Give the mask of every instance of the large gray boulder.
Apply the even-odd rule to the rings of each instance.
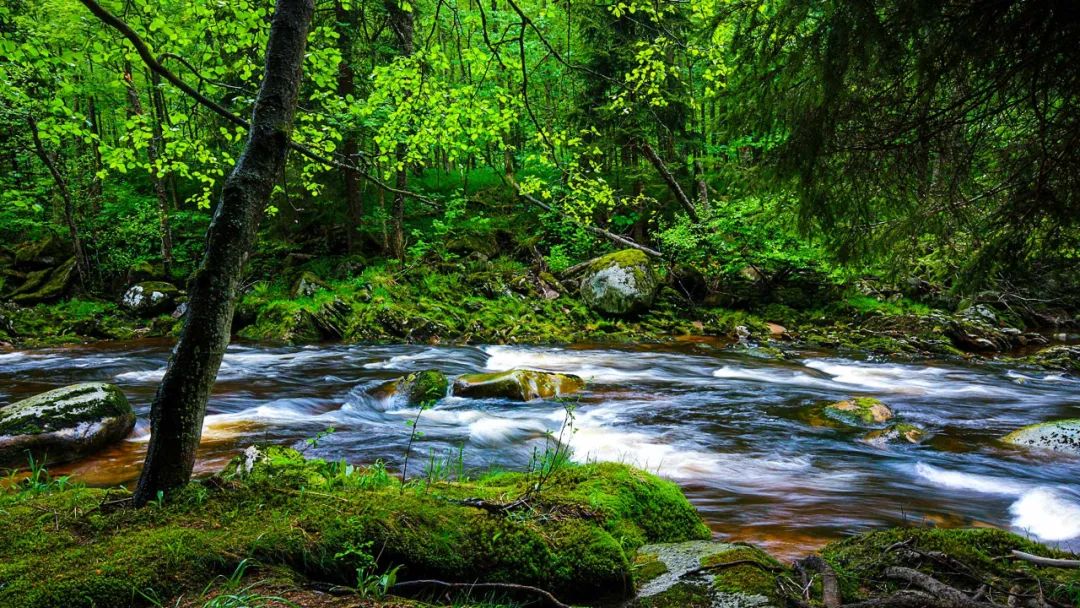
[[[123,393],[115,385],[104,383],[82,383],[50,391],[0,408],[0,467],[15,468],[27,465],[29,455],[36,461],[56,464],[81,458],[127,436],[135,425],[135,414]]]
[[[1053,450],[1080,456],[1080,419],[1065,419],[1026,426],[1005,436],[1002,441],[1014,445]]]
[[[634,249],[627,249],[600,257],[591,261],[582,276],[580,287],[580,295],[589,307],[603,314],[614,315],[629,315],[644,312],[651,306],[659,286],[659,281],[648,257],[641,251]]]
[[[176,299],[180,293],[179,289],[170,283],[159,281],[144,281],[133,285],[127,290],[121,300],[121,306],[137,314],[146,315],[153,315],[176,310]]]

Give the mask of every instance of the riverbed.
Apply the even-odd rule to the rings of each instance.
[[[435,462],[440,475],[457,474],[459,463],[469,475],[495,468],[522,469],[560,433],[576,460],[616,460],[636,465],[678,482],[718,537],[756,543],[781,556],[797,556],[847,534],[894,525],[995,526],[1076,551],[1080,550],[1080,458],[1008,447],[997,440],[1007,432],[1034,422],[1080,416],[1080,378],[998,365],[969,366],[950,362],[895,363],[805,350],[781,361],[708,341],[657,346],[479,347],[328,345],[300,347],[230,346],[209,405],[197,472],[216,472],[233,454],[254,442],[280,443],[306,450],[308,455],[367,465],[381,459],[395,471],[403,461],[416,409],[394,400],[371,397],[371,388],[410,371],[436,368],[450,375],[521,367],[577,374],[589,381],[569,417],[565,403],[445,398],[420,415],[410,472],[420,475]],[[170,350],[167,342],[139,341],[0,354],[0,405],[79,380],[111,381],[124,388],[140,418],[129,440],[90,459],[51,469],[101,487],[129,483],[137,476],[149,435],[148,410]],[[876,445],[862,440],[863,433],[811,426],[798,413],[808,405],[868,395],[886,402],[902,420],[925,427],[929,437],[921,444]],[[312,445],[305,441],[333,428]]]

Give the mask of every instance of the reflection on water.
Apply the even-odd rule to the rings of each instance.
[[[415,410],[397,401],[373,399],[367,391],[381,382],[413,370],[435,368],[451,374],[522,367],[579,374],[590,381],[576,409],[575,431],[568,439],[578,460],[614,460],[635,464],[679,482],[716,533],[729,538],[757,542],[782,555],[796,555],[846,533],[899,524],[994,525],[1080,550],[1080,459],[1008,449],[995,440],[1016,427],[1042,420],[1080,416],[1080,380],[1061,375],[993,367],[961,367],[951,364],[901,364],[851,360],[813,352],[791,361],[764,360],[720,349],[716,344],[687,342],[663,347],[522,347],[330,346],[283,348],[232,346],[226,355],[208,412],[197,471],[214,472],[235,452],[254,441],[303,445],[303,440],[333,425],[336,430],[311,453],[365,464],[382,457],[392,468],[401,461]],[[169,351],[166,342],[139,342],[0,354],[0,404],[72,382],[103,379],[122,385],[141,417],[131,439],[90,459],[57,469],[96,485],[124,484],[136,478],[148,437],[147,411]],[[548,431],[557,431],[566,417],[562,405],[549,402],[517,403],[447,397],[421,416],[420,453],[445,453],[464,445],[466,465],[474,469],[524,467]],[[878,396],[905,419],[927,428],[932,437],[922,445],[871,446],[840,430],[808,427],[796,410],[820,400],[837,400],[854,395]]]

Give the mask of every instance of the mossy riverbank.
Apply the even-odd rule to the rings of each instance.
[[[1063,328],[1049,333],[1032,320],[988,306],[971,304],[959,311],[937,308],[903,297],[868,296],[832,285],[827,289],[810,280],[808,286],[780,288],[765,296],[696,299],[676,275],[658,268],[662,283],[650,308],[638,314],[618,316],[603,315],[586,305],[573,278],[559,278],[508,258],[472,259],[403,267],[383,261],[366,265],[347,259],[317,259],[283,271],[276,278],[251,283],[239,299],[233,329],[237,339],[264,343],[303,344],[322,342],[380,343],[484,343],[488,344],[651,343],[700,338],[755,345],[759,355],[782,357],[788,348],[819,348],[903,359],[928,357],[966,359],[1013,357],[1020,363],[1071,371],[1080,370],[1080,349],[1063,345],[1040,357],[1037,351],[1057,339],[1068,338],[1072,320],[1065,318]],[[23,348],[146,337],[176,337],[182,322],[182,297],[178,311],[146,318],[109,301],[77,299],[26,307],[9,304],[0,307],[0,342]],[[744,284],[734,291],[752,289]]]
[[[371,607],[447,605],[480,607],[546,605],[673,607],[823,605],[823,572],[833,577],[844,604],[927,592],[899,575],[921,574],[989,605],[1004,605],[1011,598],[1039,598],[1041,606],[1080,606],[1080,569],[1042,567],[1017,558],[1013,550],[1053,558],[1072,557],[1003,531],[987,529],[952,530],[913,528],[872,532],[827,545],[816,558],[784,564],[751,545],[715,542],[677,486],[644,472],[619,464],[566,465],[549,474],[493,473],[456,481],[417,478],[403,485],[380,466],[363,468],[305,458],[294,450],[274,447],[248,451],[214,477],[193,484],[172,499],[137,510],[126,505],[124,491],[86,488],[37,475],[0,493],[0,606],[13,608],[131,606],[238,606]]]

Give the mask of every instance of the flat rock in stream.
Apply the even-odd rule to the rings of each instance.
[[[0,467],[14,468],[27,466],[29,455],[38,463],[56,464],[81,458],[127,436],[135,425],[135,414],[123,393],[115,385],[99,382],[78,384],[52,390],[0,408]]]
[[[689,541],[680,543],[646,545],[638,549],[635,559],[637,596],[629,605],[636,608],[760,608],[777,605],[775,576],[783,569],[776,560],[763,551],[750,545],[709,541]]]
[[[1067,453],[1080,456],[1080,419],[1065,419],[1027,426],[1005,436],[1002,441],[1014,445],[1045,449]]]
[[[480,398],[501,398],[525,402],[537,399],[551,399],[574,393],[585,387],[583,379],[574,375],[554,373],[522,369],[514,369],[509,371],[479,374],[468,374],[461,376],[455,380],[452,391],[454,396]]]

